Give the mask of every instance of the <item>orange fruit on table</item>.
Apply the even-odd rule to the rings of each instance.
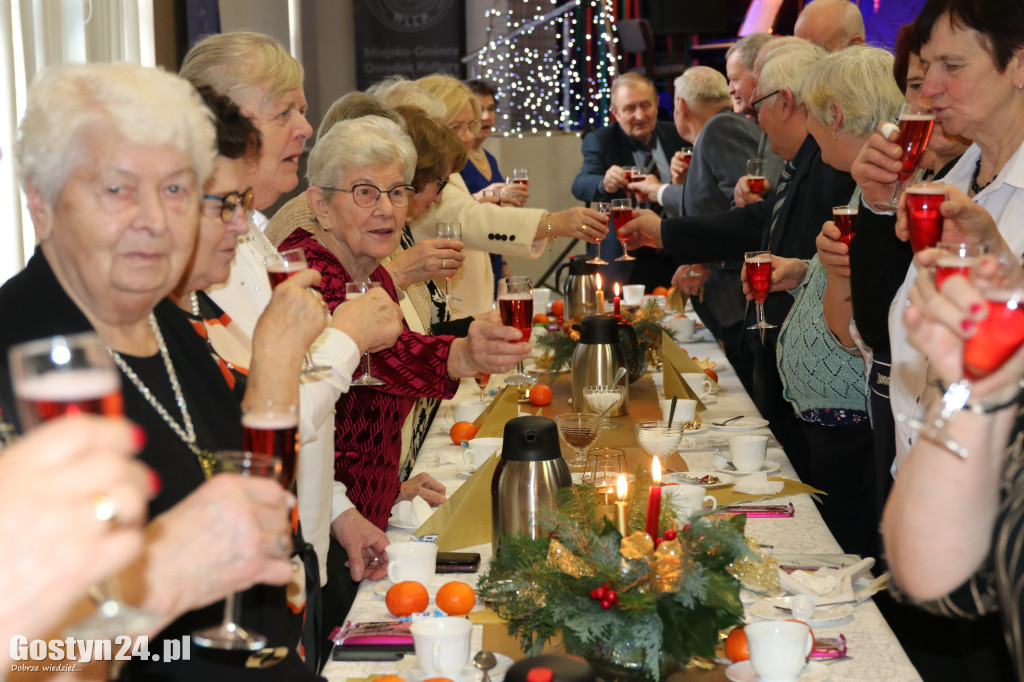
[[[716,372],[712,369],[704,369],[705,373],[715,382],[718,383],[718,376]]]
[[[743,626],[736,626],[729,634],[725,642],[725,653],[728,658],[734,662],[744,661],[749,659],[749,651],[747,638]]]
[[[540,324],[547,325],[550,321],[549,316],[543,313],[539,313],[533,317],[532,324]]]
[[[404,617],[425,611],[429,604],[429,595],[425,586],[415,581],[403,581],[393,585],[388,590],[385,596],[385,601],[388,611],[396,617]]]
[[[386,675],[375,678],[374,682],[406,682],[400,676],[394,675]]]
[[[553,394],[551,389],[549,386],[542,384],[536,384],[530,388],[529,395],[530,403],[536,406],[544,406],[548,405],[552,402]]]
[[[451,439],[454,444],[459,445],[464,441],[468,441],[475,437],[477,429],[472,422],[461,421],[455,423],[450,430],[449,434]]]
[[[558,316],[562,316],[564,313],[564,302],[561,300],[556,300],[551,303],[551,314]]]
[[[663,286],[656,286],[652,291],[652,295],[659,296],[668,296],[668,289]]]
[[[476,603],[476,597],[474,589],[466,583],[459,581],[452,581],[443,585],[436,594],[435,600],[436,606],[450,616],[464,615],[470,612]]]
[[[455,682],[449,678],[439,677],[435,677],[433,678],[429,678],[424,680],[423,682]]]

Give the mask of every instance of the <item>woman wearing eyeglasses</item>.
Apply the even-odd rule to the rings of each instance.
[[[420,495],[434,506],[444,501],[444,487],[425,474],[400,483],[401,427],[417,397],[451,398],[461,377],[505,372],[531,351],[528,343],[519,342],[520,332],[496,323],[491,312],[486,319],[475,319],[466,338],[421,335],[406,328],[393,347],[370,355],[372,376],[384,382],[383,386],[351,388],[335,404],[335,479],[346,485],[349,498],[365,518],[385,530],[393,503]],[[331,311],[344,300],[347,282],[376,281],[394,301],[398,294],[389,272],[379,263],[398,249],[406,215],[415,192],[412,182],[418,155],[408,135],[395,122],[374,115],[336,123],[319,139],[310,154],[307,173],[310,185],[305,195],[317,223],[314,233],[299,226],[279,245],[280,250],[303,248],[308,264],[321,273],[320,291]]]

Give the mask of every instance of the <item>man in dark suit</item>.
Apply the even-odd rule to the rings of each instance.
[[[848,201],[856,185],[849,174],[833,169],[822,161],[819,146],[806,131],[807,111],[800,92],[806,75],[824,53],[819,47],[804,43],[777,47],[764,62],[755,92],[754,108],[759,108],[759,126],[768,134],[772,151],[787,161],[774,198],[714,214],[662,220],[652,212],[645,212],[622,229],[630,236],[629,245],[644,243],[666,248],[679,264],[742,259],[744,252],[766,249],[779,256],[809,259],[816,253],[815,240],[824,222],[832,219],[831,207]],[[764,336],[749,330],[744,338],[743,351],[750,353],[752,373],[743,377],[742,366],[735,368],[762,415],[770,421],[773,432],[802,476],[806,471],[806,445],[795,422],[796,416],[783,396],[775,360],[776,330],[768,330]],[[765,305],[766,320],[781,327],[794,299],[787,291],[771,293]],[[748,316],[747,325],[754,321]]]
[[[650,80],[638,73],[627,73],[618,77],[612,85],[611,108],[617,122],[589,133],[582,142],[583,165],[572,185],[572,193],[577,199],[588,202],[603,201],[626,197],[627,179],[622,166],[638,166],[646,173],[655,173],[667,183],[671,177],[670,165],[673,155],[685,145],[671,123],[657,121],[657,94]],[[676,267],[669,256],[663,252],[645,247],[634,253],[637,261],[613,263],[600,268],[608,285],[614,281],[645,284],[649,290],[658,285],[668,286]],[[620,254],[621,247],[616,240],[614,230],[610,230],[600,248],[607,261]]]
[[[654,175],[647,176],[643,181],[629,184],[629,189],[642,193],[648,200],[662,204],[668,217],[697,216],[719,212],[733,207],[733,191],[738,179],[745,174],[748,159],[757,156],[762,132],[753,121],[733,111],[728,82],[720,72],[705,66],[695,66],[686,70],[675,82],[674,119],[677,130],[684,140],[693,144],[692,158],[682,178],[673,177],[673,183],[663,183]],[[746,303],[740,279],[742,258],[725,262],[709,263],[701,269],[701,276],[689,276],[691,266],[680,266],[673,279],[673,284],[693,296],[693,308],[720,342],[734,367],[741,363],[738,352],[745,325]],[[777,178],[784,162],[777,155],[769,154],[767,160],[769,177]]]

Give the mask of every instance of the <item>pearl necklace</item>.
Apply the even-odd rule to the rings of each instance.
[[[212,474],[212,455],[201,450],[196,443],[196,436],[191,417],[163,336],[154,313],[149,314],[150,327],[153,333],[179,409],[183,419],[183,427],[175,420],[119,353],[108,347],[107,351],[120,369],[165,422],[196,456],[207,478]]]

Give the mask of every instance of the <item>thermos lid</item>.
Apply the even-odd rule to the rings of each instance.
[[[591,257],[587,255],[576,255],[570,257],[570,272],[574,275],[593,275],[597,273],[597,265],[586,261]]]
[[[506,682],[541,682],[545,680],[552,682],[595,682],[597,678],[591,665],[583,660],[562,655],[549,654],[524,659],[513,664],[506,673],[505,678]]]
[[[538,462],[558,459],[561,455],[557,426],[553,420],[538,416],[522,416],[510,420],[505,424],[501,459],[508,461]]]
[[[580,343],[587,344],[617,344],[619,339],[618,330],[619,323],[616,318],[609,315],[592,315],[584,318],[581,323],[580,330]]]

